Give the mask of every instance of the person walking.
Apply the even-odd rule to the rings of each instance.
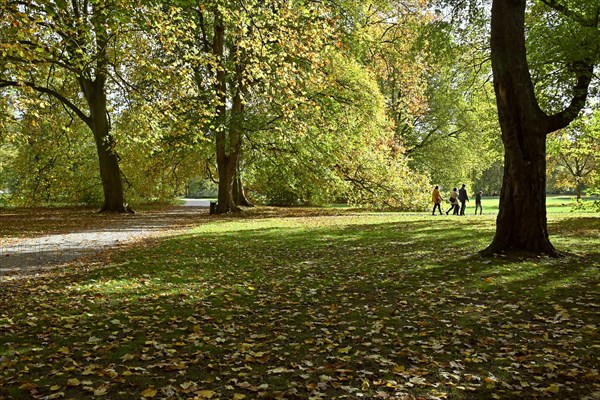
[[[465,189],[466,185],[464,183],[459,191],[458,198],[461,204],[460,211],[460,215],[465,215],[466,204],[469,200],[469,198],[467,194],[467,190]]]
[[[454,215],[458,215],[459,211],[458,204],[458,196],[459,194],[456,187],[455,187],[452,192],[450,196],[450,202],[451,208],[446,212],[447,216],[451,211],[452,213],[452,210]]]
[[[439,215],[442,215],[441,206],[440,206],[443,199],[442,198],[439,191],[439,187],[440,186],[436,185],[432,193],[432,201],[434,204],[433,210],[432,211],[432,215],[436,215],[435,214],[436,207],[438,209],[439,213]]]
[[[475,201],[476,201],[475,215],[477,215],[477,211],[479,208],[480,212],[480,216],[482,213],[482,205],[481,201],[482,197],[482,191],[479,191],[476,195]]]

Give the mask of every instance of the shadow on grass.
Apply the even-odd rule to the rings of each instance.
[[[67,380],[76,378],[95,390],[103,387],[110,398],[132,398],[150,387],[180,396],[193,396],[204,390],[226,399],[242,392],[246,397],[307,398],[318,396],[329,398],[418,395],[463,399],[522,398],[553,395],[557,391],[571,398],[583,398],[598,390],[593,351],[599,337],[591,327],[597,325],[599,242],[592,219],[561,220],[551,225],[559,243],[569,243],[579,255],[560,259],[521,260],[481,259],[471,256],[492,239],[493,220],[401,219],[393,221],[364,216],[365,221],[350,219],[281,225],[260,222],[235,231],[226,226],[204,227],[201,232],[159,241],[139,251],[114,256],[105,267],[82,276],[39,284],[7,287],[2,296],[0,331],[4,336],[0,380],[0,395],[27,398],[34,386],[37,395],[50,395],[59,391],[76,398],[91,393]]]

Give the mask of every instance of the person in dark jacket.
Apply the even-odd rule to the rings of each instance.
[[[477,215],[477,211],[479,208],[480,212],[480,216],[482,213],[482,205],[481,201],[482,197],[482,191],[479,191],[476,195],[476,199],[475,200],[476,202],[475,215]]]
[[[469,198],[466,189],[465,190],[466,185],[464,183],[459,191],[459,195],[458,198],[461,204],[460,213],[460,215],[465,215],[466,204],[469,200]]]

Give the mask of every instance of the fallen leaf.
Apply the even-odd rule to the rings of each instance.
[[[147,398],[155,397],[157,394],[157,390],[153,388],[146,388],[141,394],[142,397]]]

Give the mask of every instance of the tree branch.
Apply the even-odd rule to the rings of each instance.
[[[90,127],[91,119],[73,103],[65,97],[59,93],[52,89],[45,87],[41,87],[36,85],[32,82],[18,82],[12,81],[0,80],[0,88],[7,87],[23,87],[23,86],[31,88],[39,92],[44,93],[50,95],[58,100],[70,109],[85,123]]]
[[[600,7],[597,8],[595,16],[589,18],[579,13],[568,7],[567,3],[565,2],[560,3],[559,1],[555,0],[540,0],[549,7],[559,12],[565,16],[585,27],[595,28],[599,28],[600,12]]]
[[[588,94],[588,89],[594,75],[593,73],[594,65],[581,61],[574,63],[574,69],[577,74],[577,81],[573,89],[573,97],[568,107],[559,113],[549,116],[547,120],[546,133],[548,134],[566,127],[574,120],[585,105]]]

